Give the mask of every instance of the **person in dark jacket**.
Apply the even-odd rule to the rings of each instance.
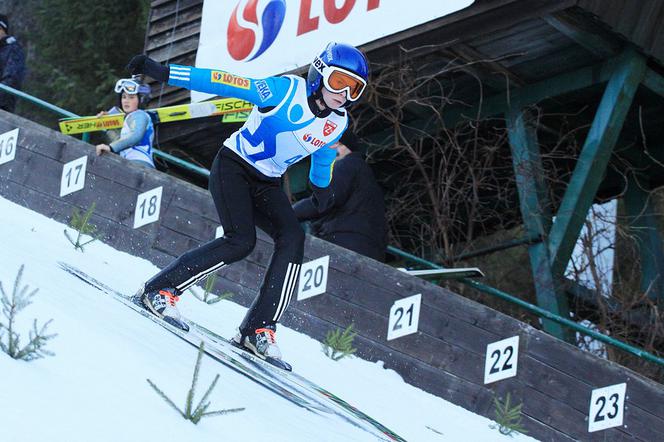
[[[0,14],[0,83],[1,83],[16,89],[20,89],[25,75],[25,56],[22,48],[14,36],[9,35],[9,22],[7,16]],[[13,112],[17,98],[11,94],[0,92],[0,109]]]
[[[337,151],[337,158],[334,166],[331,186],[334,197],[334,204],[324,212],[319,213],[315,206],[314,197],[305,198],[295,203],[293,207],[299,221],[311,221],[311,233],[320,238],[361,254],[383,262],[387,245],[387,228],[383,193],[376,181],[371,169],[365,161],[361,152],[357,151],[359,147],[357,139],[350,131],[346,131],[335,147]]]

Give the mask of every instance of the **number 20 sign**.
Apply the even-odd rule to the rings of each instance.
[[[329,255],[302,264],[300,272],[299,283],[298,300],[306,299],[326,292],[328,270],[329,268]]]
[[[387,340],[394,339],[417,332],[418,328],[419,317],[421,301],[421,294],[417,294],[412,296],[395,301],[390,311],[388,327]]]

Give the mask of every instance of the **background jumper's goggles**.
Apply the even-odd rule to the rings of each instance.
[[[338,93],[346,91],[347,99],[351,101],[355,101],[359,99],[366,87],[366,82],[363,78],[352,72],[336,66],[328,66],[320,57],[316,57],[313,63],[314,68],[322,75],[324,87],[333,92]]]
[[[141,93],[148,93],[149,89],[146,91],[147,88],[136,81],[132,79],[121,79],[116,82],[114,90],[117,94],[118,93],[124,92],[128,94],[133,95]]]

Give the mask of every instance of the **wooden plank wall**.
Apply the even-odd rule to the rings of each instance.
[[[305,261],[329,255],[330,265],[327,293],[310,299],[293,302],[284,319],[284,324],[320,340],[331,330],[354,324],[359,334],[355,342],[358,356],[371,361],[384,361],[385,367],[395,370],[409,383],[481,415],[494,418],[493,397],[511,393],[513,398],[523,402],[524,424],[531,435],[543,440],[657,440],[664,432],[664,388],[622,367],[590,355],[502,314],[417,278],[405,275],[393,268],[347,251],[313,237],[307,237]],[[92,146],[42,127],[19,117],[0,111],[0,133],[20,127],[16,160],[0,166],[0,192],[1,196],[61,222],[67,221],[75,206],[86,210],[94,201],[97,205],[92,222],[100,227],[105,242],[120,250],[148,259],[161,267],[183,252],[213,237],[218,223],[212,201],[206,191],[160,172],[137,167],[114,155],[96,157]],[[217,289],[235,291],[234,301],[246,306],[253,300],[271,253],[271,240],[260,232],[257,247],[247,259],[226,268],[220,274]],[[591,389],[624,382],[628,385],[624,426],[594,433],[586,432]],[[483,384],[486,344],[519,335],[518,376],[487,385]],[[419,293],[423,296],[419,332],[390,341],[386,340],[389,312],[394,301]],[[164,186],[160,221],[137,229],[132,228],[136,195],[159,186]],[[59,187],[62,164],[84,155],[88,157],[86,186],[84,190],[59,198]]]
[[[648,0],[636,2],[632,0],[578,0],[578,6],[588,12],[597,16],[597,18],[613,30],[638,46],[647,54],[657,59],[660,63],[664,63],[664,33],[661,26],[664,22],[664,3],[660,0]]]
[[[148,23],[145,50],[147,55],[162,63],[175,63],[189,65],[194,65],[198,46],[203,4],[203,0],[152,0]],[[190,101],[190,95],[188,90],[152,82],[150,84],[153,89],[153,99],[150,105],[154,107],[173,105]]]

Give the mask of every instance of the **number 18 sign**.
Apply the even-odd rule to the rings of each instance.
[[[388,326],[387,341],[417,332],[418,328],[419,317],[421,301],[421,294],[417,294],[412,296],[395,301],[390,311],[389,322]]]
[[[163,188],[161,186],[138,195],[136,205],[134,220],[134,229],[156,221],[159,219],[161,198]]]

